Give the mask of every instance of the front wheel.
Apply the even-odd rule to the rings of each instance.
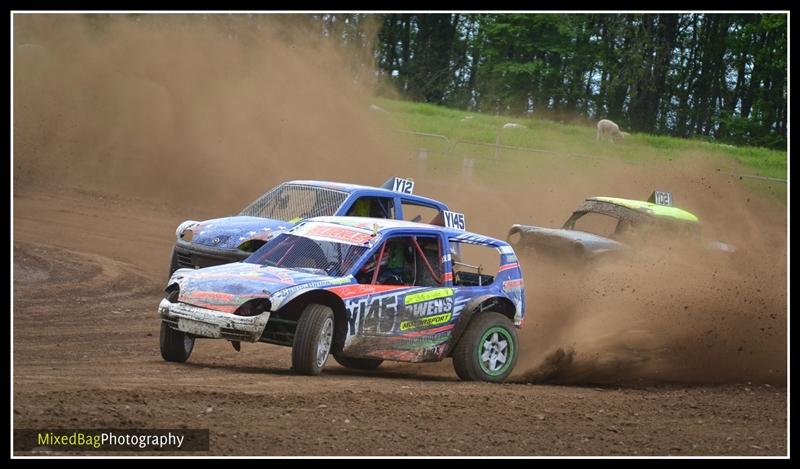
[[[162,321],[160,333],[160,349],[162,357],[165,361],[174,362],[183,362],[187,361],[191,354],[194,345],[195,339],[184,332],[173,329],[167,323]]]
[[[334,355],[334,359],[341,365],[347,368],[366,371],[377,369],[381,365],[383,361],[382,359],[364,358],[357,358]]]
[[[295,372],[308,375],[319,375],[323,368],[329,356],[334,333],[334,317],[332,309],[327,306],[316,304],[310,304],[304,310],[297,325],[292,350],[292,366]]]
[[[510,319],[500,313],[492,312],[479,313],[472,321],[454,349],[453,358],[453,363],[456,373],[462,380],[471,381],[478,381],[501,382],[510,375],[516,362],[518,353],[518,342],[515,328]]]

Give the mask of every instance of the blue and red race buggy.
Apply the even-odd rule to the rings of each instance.
[[[500,382],[510,374],[518,357],[517,327],[522,327],[525,307],[522,273],[513,250],[506,242],[464,231],[464,216],[444,210],[431,224],[360,217],[318,217],[304,221],[274,237],[242,262],[199,269],[179,269],[171,276],[158,310],[161,321],[160,347],[163,359],[173,362],[187,361],[198,338],[227,339],[239,351],[241,341],[270,343],[292,347],[292,367],[296,373],[315,375],[321,372],[330,354],[344,367],[365,370],[376,369],[383,361],[430,362],[452,357],[455,370],[461,379]]]
[[[397,177],[388,179],[381,187],[373,187],[335,182],[298,180],[282,183],[259,197],[235,216],[200,221],[188,220],[180,224],[176,231],[176,240],[170,264],[170,276],[176,269],[184,267],[199,268],[243,260],[273,237],[304,219],[320,216],[360,216],[393,219],[402,219],[428,222],[440,212],[448,210],[447,204],[413,194],[414,181]]]

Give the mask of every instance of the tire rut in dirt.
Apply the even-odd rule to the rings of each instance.
[[[347,357],[334,355],[335,361],[344,367],[356,370],[365,371],[369,371],[377,369],[383,362],[383,359],[360,358]]]

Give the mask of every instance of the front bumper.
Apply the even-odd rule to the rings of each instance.
[[[232,250],[194,244],[181,239],[177,239],[175,247],[175,251],[177,258],[177,263],[179,268],[201,268],[236,262],[244,260],[253,253],[236,249]]]
[[[159,315],[162,321],[166,322],[173,328],[198,337],[219,338],[238,341],[257,342],[261,336],[271,315],[268,311],[256,316],[239,316],[177,302],[173,303],[164,298],[160,303],[158,309]]]

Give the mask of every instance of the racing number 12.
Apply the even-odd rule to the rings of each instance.
[[[395,178],[394,181],[393,190],[397,192],[408,194],[413,194],[414,181],[406,179],[400,178]]]

